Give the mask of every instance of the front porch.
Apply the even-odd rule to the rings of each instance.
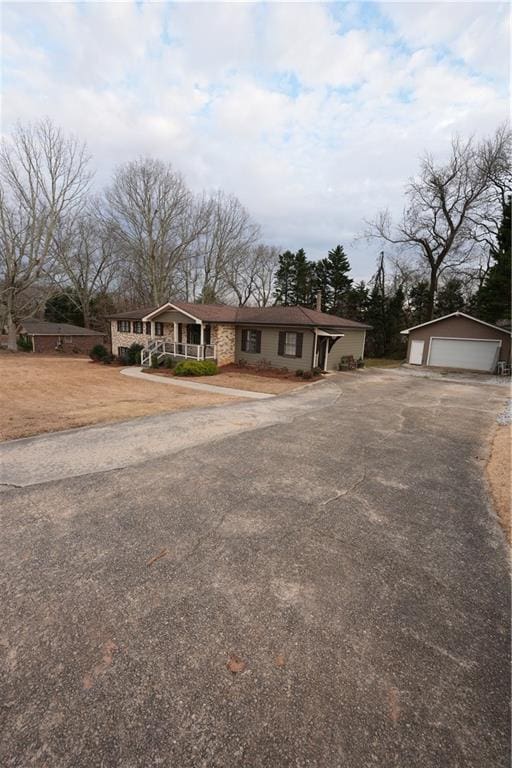
[[[167,337],[151,339],[141,352],[141,366],[148,367],[151,363],[152,356],[155,355],[159,361],[166,357],[181,359],[190,359],[199,360],[216,359],[216,344],[204,344],[180,342],[176,342]]]

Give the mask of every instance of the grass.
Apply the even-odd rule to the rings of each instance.
[[[402,364],[402,360],[391,359],[385,358],[365,358],[365,368],[377,368],[375,367],[383,368],[387,368],[398,367]]]
[[[145,382],[122,376],[118,367],[95,364],[85,358],[0,352],[0,395],[3,405],[0,418],[0,439],[5,440],[100,423],[126,420],[146,415],[236,402],[236,398],[227,396],[194,391],[184,388],[160,386],[151,381]]]

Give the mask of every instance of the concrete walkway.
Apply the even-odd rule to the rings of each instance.
[[[250,399],[263,399],[275,397],[275,395],[259,392],[199,383],[181,379],[167,378],[149,375],[142,372],[143,368],[132,368],[131,367],[120,370],[121,374],[134,378],[138,378],[147,381],[198,390],[212,394],[221,394],[236,397],[242,397]]]

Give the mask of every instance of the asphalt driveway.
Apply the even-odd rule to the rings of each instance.
[[[0,447],[2,473],[0,558],[2,606],[0,644],[4,658],[1,687],[0,764],[5,768],[174,767],[260,767],[502,767],[509,765],[508,699],[509,603],[506,553],[502,534],[488,503],[482,470],[490,428],[504,401],[504,390],[404,377],[387,371],[345,375],[288,396],[185,414],[151,417],[129,423],[13,442]]]

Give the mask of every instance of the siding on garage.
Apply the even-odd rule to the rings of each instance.
[[[353,356],[355,360],[364,357],[365,330],[353,330],[341,329],[339,333],[343,332],[344,336],[335,342],[329,353],[328,358],[327,370],[338,370],[338,365],[342,357],[349,356]]]
[[[236,362],[243,361],[252,366],[266,360],[274,367],[292,370],[311,370],[312,362],[314,335],[311,329],[292,327],[287,328],[281,327],[247,326],[236,327]],[[279,333],[283,331],[293,333],[303,333],[302,354],[300,358],[285,357],[278,355]],[[261,353],[255,353],[241,352],[242,331],[245,327],[261,331]]]
[[[408,337],[407,362],[409,358],[411,341],[424,341],[422,365],[427,365],[431,337],[437,337],[471,339],[485,339],[498,340],[502,342],[499,356],[499,360],[510,360],[510,333],[480,323],[463,316],[452,316],[434,323],[410,331]]]

